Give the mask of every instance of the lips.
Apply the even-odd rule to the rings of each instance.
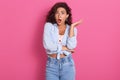
[[[62,20],[60,19],[58,19],[58,23],[61,23]]]

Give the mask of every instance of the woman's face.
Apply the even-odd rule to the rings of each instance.
[[[65,23],[65,21],[68,17],[69,16],[64,8],[60,7],[59,7],[56,12],[55,15],[55,19],[58,25],[64,25]]]

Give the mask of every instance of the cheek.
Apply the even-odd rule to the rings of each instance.
[[[55,17],[56,20],[58,18],[56,14]]]
[[[63,16],[63,20],[65,21],[66,20],[66,16]]]
[[[67,15],[63,15],[63,18],[66,19],[67,17]]]

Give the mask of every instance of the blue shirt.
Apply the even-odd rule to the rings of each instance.
[[[64,54],[67,55],[71,54],[71,52],[66,50],[62,50],[62,46],[68,46],[66,47],[69,49],[74,49],[76,47],[77,43],[76,36],[77,38],[77,30],[75,26],[74,29],[74,36],[70,37],[69,36],[69,31],[70,27],[67,23],[66,25],[66,29],[64,35],[64,36],[61,43],[63,44],[61,45],[59,42],[59,32],[58,27],[56,23],[53,24],[49,22],[46,22],[44,26],[43,41],[43,45],[45,49],[47,54],[49,54],[56,53],[57,55],[57,59],[60,59],[60,54]]]

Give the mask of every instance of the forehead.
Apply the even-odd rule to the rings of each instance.
[[[65,8],[61,7],[60,7],[56,9],[58,10],[56,11],[62,11],[66,12]]]

